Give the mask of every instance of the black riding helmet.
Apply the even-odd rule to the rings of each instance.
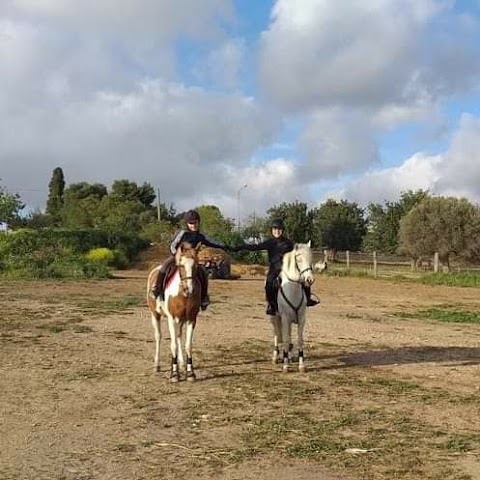
[[[284,223],[282,219],[274,219],[271,223],[271,228],[276,228],[284,230]]]
[[[195,210],[190,210],[185,213],[184,218],[185,222],[188,223],[194,222],[196,221],[200,222],[200,217],[199,213]]]

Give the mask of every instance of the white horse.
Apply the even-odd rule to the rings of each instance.
[[[295,244],[292,251],[284,254],[282,268],[280,275],[281,283],[277,296],[278,308],[278,314],[270,317],[274,335],[274,342],[273,363],[277,363],[279,354],[279,346],[283,345],[283,371],[287,372],[293,346],[291,342],[292,324],[297,323],[298,345],[298,367],[300,372],[305,371],[303,347],[303,334],[305,323],[307,298],[303,286],[313,284],[314,280],[312,265],[311,245],[309,241],[307,244]]]
[[[189,244],[183,243],[178,247],[175,257],[176,271],[168,281],[165,290],[165,301],[161,302],[158,298],[154,301],[148,294],[155,283],[160,267],[156,267],[150,272],[147,283],[147,301],[151,314],[152,323],[154,330],[156,345],[154,365],[156,371],[160,371],[160,352],[161,330],[160,322],[162,314],[167,317],[170,336],[172,361],[170,380],[177,383],[179,379],[179,365],[182,370],[185,366],[182,344],[182,328],[186,325],[185,340],[185,351],[187,356],[186,373],[186,380],[193,381],[196,377],[193,369],[192,348],[193,335],[198,314],[200,309],[201,291],[200,281],[197,274],[198,256],[198,249],[192,248]]]

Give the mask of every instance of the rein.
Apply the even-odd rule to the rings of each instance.
[[[303,303],[305,297],[306,297],[304,292],[302,288],[302,296],[300,300],[300,302],[296,308],[287,297],[281,285],[280,288],[280,292],[282,296],[286,302],[295,313],[296,319],[295,323],[298,323],[298,317],[299,311]],[[301,283],[299,282],[294,282],[297,283]]]
[[[310,265],[302,270],[300,269],[297,258],[302,256],[299,252],[294,255],[294,262],[295,268],[298,273],[298,278],[296,279],[291,278],[286,272],[283,272],[285,276],[289,282],[299,284],[303,286],[305,284],[305,280],[301,276],[306,272],[311,271],[313,272],[312,266]],[[281,285],[279,290],[284,300],[295,313],[295,323],[299,323],[298,322],[299,311],[302,306],[304,299],[306,300],[306,296],[302,287],[302,295],[298,306],[295,306],[286,295],[282,286]]]

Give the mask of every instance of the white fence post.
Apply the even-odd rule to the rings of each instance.
[[[376,252],[374,250],[373,255],[373,270],[374,278],[377,278],[378,273],[377,256]]]
[[[346,269],[348,270],[350,267],[350,252],[348,249],[346,252]]]
[[[439,256],[438,252],[435,252],[434,255],[434,260],[433,258],[434,266],[434,272],[437,273],[438,273],[439,261]]]

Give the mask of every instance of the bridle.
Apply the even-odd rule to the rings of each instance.
[[[298,279],[296,280],[291,278],[285,273],[286,277],[290,282],[295,283],[302,285],[306,284],[306,279],[304,278],[304,274],[309,271],[313,271],[312,265],[309,262],[308,267],[302,269],[297,258],[302,257],[302,254],[296,252],[294,255],[294,262],[295,268],[298,273]],[[305,298],[305,294],[302,286],[302,294],[298,305],[294,305],[286,295],[282,286],[281,285],[279,291],[285,301],[290,307],[294,311],[296,318],[296,322],[298,322],[299,311]]]
[[[302,253],[295,253],[294,256],[294,262],[296,270],[298,273],[298,280],[295,280],[291,278],[287,275],[288,280],[292,282],[297,283],[303,284],[305,283],[305,279],[303,277],[304,273],[310,271],[313,273],[313,269],[310,263],[307,268],[302,269],[299,265],[298,258],[298,257],[302,257]]]
[[[190,279],[193,283],[196,277],[197,267],[194,257],[190,257],[194,260],[192,267],[191,275],[187,275],[186,270],[184,265],[178,263],[178,268],[181,287],[183,293],[187,298],[190,294],[188,290],[188,282]]]

